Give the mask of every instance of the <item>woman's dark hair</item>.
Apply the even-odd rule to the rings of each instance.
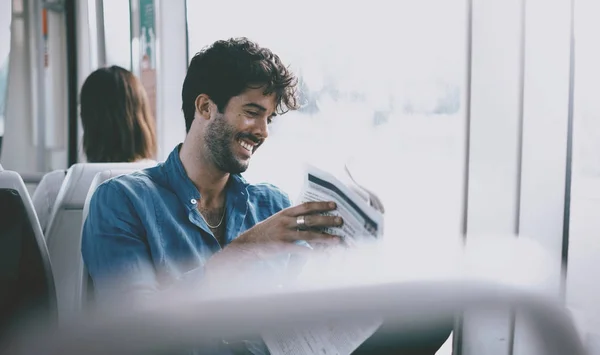
[[[299,107],[296,89],[297,79],[282,63],[278,56],[246,38],[242,37],[225,40],[220,40],[205,48],[194,56],[190,63],[183,86],[182,95],[182,109],[184,113],[186,124],[186,131],[188,133],[194,118],[196,98],[201,94],[206,94],[213,100],[222,114],[230,99],[249,88],[265,87],[265,95],[276,93],[277,113],[282,114],[290,110],[295,110]]]
[[[83,84],[80,97],[81,109],[81,118],[84,130],[83,145],[88,162],[131,162],[142,159],[154,159],[156,155],[156,143],[155,120],[152,114],[147,94],[139,79],[126,69],[116,66],[99,69],[90,74]]]

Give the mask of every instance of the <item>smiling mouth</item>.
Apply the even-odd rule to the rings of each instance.
[[[238,140],[238,143],[246,150],[250,153],[252,153],[254,149],[255,146],[254,145],[249,143],[246,141],[242,140]]]

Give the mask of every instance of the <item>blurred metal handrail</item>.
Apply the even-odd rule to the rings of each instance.
[[[222,337],[235,338],[269,329],[281,329],[285,327],[308,325],[319,320],[340,319],[359,319],[376,315],[385,315],[386,324],[392,323],[399,332],[444,319],[467,310],[472,311],[504,306],[524,311],[532,320],[546,354],[565,355],[584,355],[585,351],[568,311],[557,301],[525,289],[487,282],[451,280],[441,281],[416,281],[321,290],[310,290],[248,296],[235,295],[201,300],[198,294],[187,292],[172,294],[160,306],[149,308],[143,311],[103,310],[96,317],[79,319],[59,332],[49,332],[38,338],[27,337],[27,346],[14,354],[70,354],[141,353],[171,345],[177,348],[194,348],[211,339]]]

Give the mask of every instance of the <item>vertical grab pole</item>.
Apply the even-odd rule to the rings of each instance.
[[[66,32],[67,52],[67,73],[68,83],[67,87],[68,97],[68,168],[78,162],[78,122],[77,118],[78,114],[78,92],[77,49],[77,41],[76,34],[77,30],[76,23],[76,0],[65,0],[65,7]]]
[[[36,95],[35,109],[36,141],[36,170],[39,172],[46,172],[46,142],[45,138],[46,130],[46,123],[45,112],[46,112],[45,101],[45,41],[47,34],[44,30],[47,30],[45,19],[45,15],[43,7],[42,0],[32,0],[32,7],[35,50],[34,54]]]

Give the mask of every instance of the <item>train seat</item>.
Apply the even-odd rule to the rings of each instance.
[[[139,170],[156,165],[156,161],[144,161],[137,163],[82,163],[73,165],[68,171],[59,192],[50,217],[45,235],[49,253],[53,268],[56,283],[59,315],[61,318],[76,314],[81,308],[82,291],[81,276],[83,265],[81,254],[81,230],[83,223],[83,210],[88,191],[96,174],[103,171],[128,169],[132,171]]]
[[[3,171],[0,167],[0,337],[16,331],[30,321],[39,324],[47,321],[53,323],[57,318],[57,303],[55,286],[51,264],[43,235],[28,192],[24,182],[20,175],[13,171]]]

